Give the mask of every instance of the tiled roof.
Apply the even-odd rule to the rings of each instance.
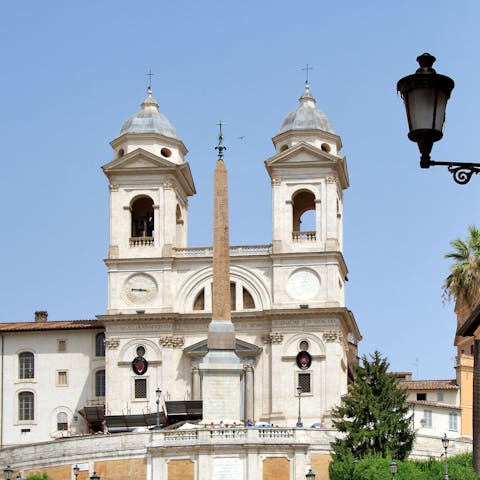
[[[411,405],[416,405],[434,407],[445,408],[457,410],[461,410],[461,407],[455,405],[449,404],[442,402],[427,401],[415,400],[408,400],[405,402]]]
[[[450,389],[452,390],[457,389],[460,387],[456,384],[456,380],[421,380],[401,381],[397,384],[401,387],[407,390],[443,390]]]
[[[35,331],[56,330],[69,330],[84,329],[103,328],[103,323],[96,320],[75,320],[71,321],[58,321],[36,322],[1,323],[0,324],[0,333],[7,332]]]

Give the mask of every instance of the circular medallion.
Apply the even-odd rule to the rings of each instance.
[[[298,367],[303,370],[308,369],[311,365],[312,359],[311,355],[307,352],[306,351],[302,351],[297,354],[296,361]]]
[[[287,282],[287,291],[291,297],[297,300],[307,300],[313,298],[318,293],[320,285],[319,279],[315,272],[306,268],[301,268],[292,273]]]
[[[123,288],[123,292],[127,300],[131,303],[141,305],[149,302],[157,295],[157,285],[155,279],[149,275],[142,273],[138,274],[135,274],[129,277],[125,283]]]

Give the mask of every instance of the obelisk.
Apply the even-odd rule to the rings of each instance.
[[[223,158],[223,152],[227,148],[223,146],[222,124],[220,121],[219,142],[215,148],[218,152],[218,158],[214,174],[214,211],[213,234],[213,271],[212,316],[208,331],[208,352],[199,366],[202,376],[203,423],[208,424],[212,422],[217,425],[221,422],[225,424],[239,423],[241,416],[240,408],[241,404],[240,377],[243,367],[235,351],[235,332],[231,317],[230,284],[230,255],[228,209],[228,180],[227,171]]]

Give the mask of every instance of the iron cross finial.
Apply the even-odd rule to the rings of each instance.
[[[150,70],[152,69],[149,69],[148,73],[144,74],[149,77],[149,80],[148,89],[151,90],[152,77],[156,75]]]
[[[219,160],[223,159],[223,151],[227,149],[226,148],[222,143],[223,139],[222,126],[226,124],[224,123],[220,120],[217,124],[219,127],[218,141],[218,145],[214,148],[219,151],[218,152],[218,158]]]
[[[301,69],[303,70],[301,71],[306,71],[306,84],[310,83],[309,82],[309,71],[314,69],[307,63],[305,67]]]

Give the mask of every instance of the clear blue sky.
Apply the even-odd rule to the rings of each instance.
[[[353,310],[362,333],[361,354],[378,349],[388,356],[395,370],[412,370],[421,377],[442,378],[454,377],[452,344],[455,327],[453,304],[442,305],[441,287],[449,266],[443,258],[451,239],[464,235],[469,224],[479,224],[480,175],[465,186],[457,186],[443,167],[420,171],[417,147],[407,139],[404,107],[395,90],[397,79],[416,70],[415,57],[426,50],[437,57],[436,70],[453,77],[456,83],[448,109],[445,138],[433,148],[434,160],[480,161],[477,124],[479,71],[478,62],[480,5],[479,1],[407,0],[401,1],[225,1],[27,1],[3,2],[0,14],[0,55],[1,159],[0,192],[3,216],[0,240],[1,321],[30,321],[35,309],[47,309],[52,320],[92,318],[106,309],[106,270],[102,260],[106,256],[108,239],[108,188],[100,167],[113,158],[108,142],[117,136],[122,122],[138,110],[146,91],[148,69],[158,74],[153,81],[154,96],[185,142],[198,193],[189,202],[189,245],[211,245],[211,193],[217,120],[224,119],[230,182],[231,244],[271,243],[270,183],[262,162],[274,153],[270,138],[277,133],[285,115],[296,106],[303,89],[304,73],[300,70],[307,62],[315,68],[310,75],[311,90],[343,141],[352,186],[345,193],[345,257],[350,271],[346,304]]]

